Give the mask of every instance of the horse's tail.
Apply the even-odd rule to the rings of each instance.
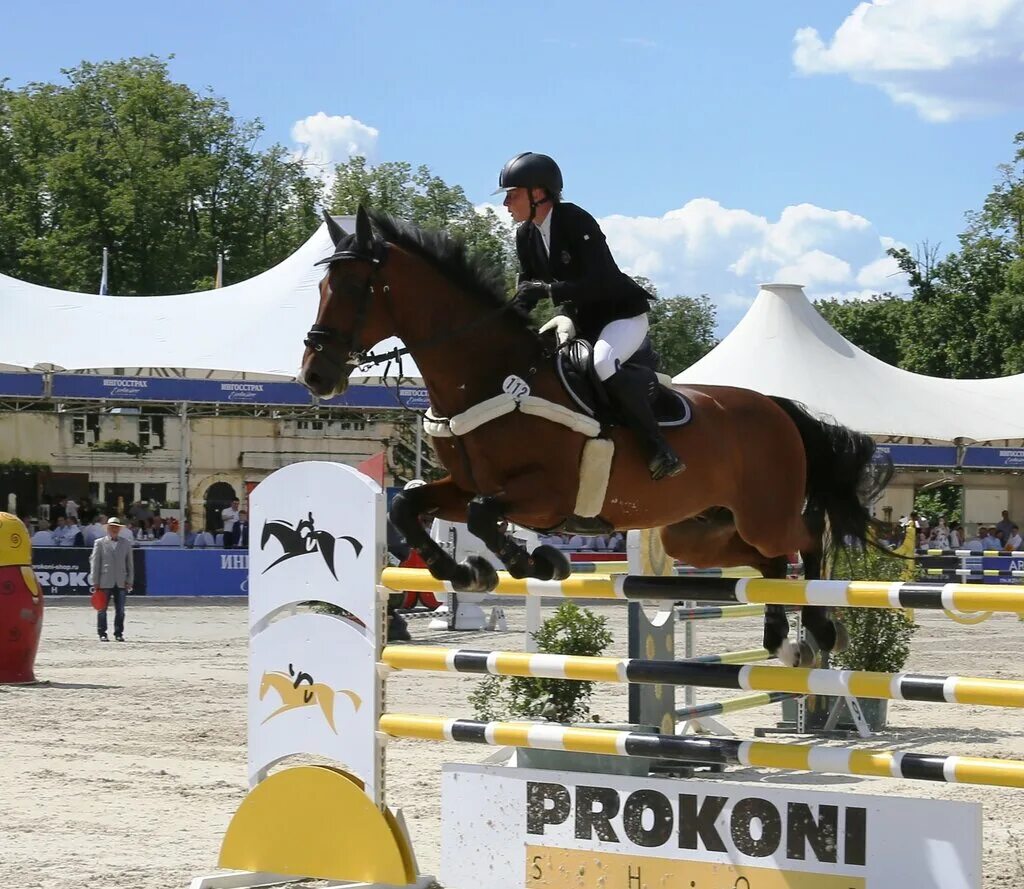
[[[891,458],[876,456],[876,444],[869,436],[855,431],[828,419],[815,417],[802,405],[786,398],[772,397],[773,401],[788,415],[798,430],[803,441],[807,464],[806,511],[810,523],[821,529],[827,516],[833,548],[853,543],[863,547],[874,543],[868,531],[880,529],[881,523],[870,516],[869,507],[889,482],[894,472]]]

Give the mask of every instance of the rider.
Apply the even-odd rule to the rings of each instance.
[[[545,295],[561,306],[560,313],[571,316],[581,337],[592,342],[595,370],[625,421],[647,447],[650,473],[655,480],[677,474],[685,467],[663,436],[654,416],[648,393],[649,378],[621,367],[643,343],[648,333],[648,292],[617,267],[597,221],[582,208],[562,200],[563,177],[557,163],[547,155],[525,151],[508,160],[500,174],[498,192],[505,191],[504,204],[517,225],[516,244],[521,269],[514,304],[528,313]]]

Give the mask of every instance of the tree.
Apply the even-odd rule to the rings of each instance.
[[[903,333],[911,313],[911,304],[907,301],[888,293],[863,300],[845,302],[833,299],[818,301],[814,305],[827,322],[852,343],[882,361],[894,366],[899,366],[901,362]]]
[[[364,157],[356,156],[336,167],[336,177],[328,199],[328,206],[333,214],[354,215],[360,205],[410,221],[423,228],[440,229],[464,240],[470,254],[481,254],[499,265],[504,271],[507,282],[511,287],[517,267],[513,241],[508,230],[490,208],[480,213],[468,199],[461,187],[449,185],[423,165],[416,168],[405,162],[386,162],[370,167]]]
[[[714,348],[718,342],[714,334],[716,319],[715,306],[705,294],[698,297],[676,296],[668,298],[659,298],[656,286],[648,279],[642,276],[634,276],[634,280],[655,297],[651,304],[649,315],[651,340],[660,357],[660,367],[663,372],[675,375],[690,366]]]
[[[320,187],[281,145],[260,152],[253,147],[263,130],[259,121],[237,123],[223,100],[170,81],[166,60],[149,57],[82,65],[65,71],[67,84],[34,84],[0,94],[0,262],[6,273],[50,286],[87,291],[97,288],[102,248],[111,247],[110,291],[122,294],[158,294],[192,290],[212,282],[218,252],[225,252],[227,272],[235,281],[259,273],[287,256],[315,230]]]

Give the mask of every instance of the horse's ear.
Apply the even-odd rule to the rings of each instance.
[[[337,246],[339,242],[342,238],[347,237],[347,234],[330,213],[325,209],[323,212],[323,216],[333,243]]]
[[[357,211],[356,220],[356,243],[359,250],[369,255],[373,253],[374,237],[369,217],[364,207],[360,205]]]

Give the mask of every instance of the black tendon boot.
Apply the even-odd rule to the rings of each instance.
[[[648,452],[648,464],[652,479],[657,480],[678,474],[686,468],[676,453],[663,436],[652,409],[649,388],[653,378],[643,371],[624,366],[604,382],[605,387],[622,418],[630,429],[637,434]]]

